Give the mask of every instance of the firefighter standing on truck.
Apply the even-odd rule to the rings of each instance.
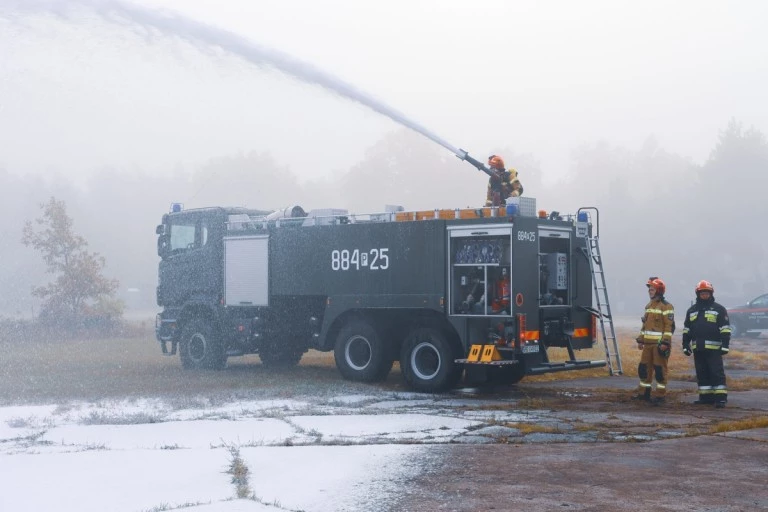
[[[659,277],[650,277],[646,284],[651,301],[645,306],[645,312],[642,318],[642,329],[640,334],[636,339],[638,349],[643,350],[638,368],[638,375],[640,379],[638,394],[633,398],[652,402],[658,406],[665,401],[668,373],[668,361],[671,351],[671,340],[674,329],[674,307],[663,298],[667,287]],[[652,388],[654,376],[656,380],[656,388],[652,397]]]
[[[710,282],[702,279],[695,288],[696,302],[686,312],[683,334],[683,351],[686,356],[694,355],[699,397],[693,404],[714,405],[719,408],[725,407],[727,400],[726,379],[722,356],[728,353],[731,331],[726,308],[716,302],[713,295],[714,289]]]
[[[523,192],[523,188],[517,176],[517,170],[510,168],[507,172],[504,162],[501,157],[495,155],[491,155],[488,160],[488,165],[492,172],[488,182],[486,203],[485,206],[505,206],[507,198],[520,196]]]

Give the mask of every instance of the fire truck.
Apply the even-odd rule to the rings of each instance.
[[[527,375],[608,366],[611,373],[622,372],[598,246],[599,214],[596,208],[584,208],[570,215],[537,211],[534,198],[521,197],[502,207],[405,212],[399,207],[386,207],[383,213],[361,215],[338,209],[305,211],[297,206],[275,212],[229,207],[185,209],[176,204],[157,227],[159,267],[157,338],[165,355],[179,354],[184,369],[222,369],[229,357],[256,353],[267,366],[295,366],[308,350],[333,351],[336,365],[343,378],[370,383],[386,379],[396,360],[408,387],[421,392],[441,392],[457,385],[464,375],[468,382],[516,383]],[[603,334],[606,360],[578,360],[574,352],[597,344],[599,331]],[[565,348],[569,359],[552,361],[547,353],[553,347]]]

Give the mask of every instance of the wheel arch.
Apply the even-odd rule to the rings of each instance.
[[[183,307],[178,316],[177,323],[178,323],[177,336],[180,336],[184,325],[188,322],[194,319],[201,319],[210,323],[212,328],[218,331],[218,316],[215,310],[211,305],[202,303],[188,303]]]

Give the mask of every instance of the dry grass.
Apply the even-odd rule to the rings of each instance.
[[[636,348],[635,338],[637,334],[635,331],[623,330],[617,330],[616,334],[622,363],[623,375],[637,377],[637,369],[640,359],[641,351]],[[525,377],[528,382],[542,382],[577,379],[591,377],[603,377],[609,374],[606,366],[605,368],[595,368],[571,372],[564,372]],[[607,356],[601,339],[593,348],[576,351],[576,357],[581,360],[605,360]],[[551,361],[565,361],[569,359],[568,351],[563,348],[551,348],[547,350]],[[669,366],[672,376],[679,365],[680,369],[685,365],[685,361],[680,361],[682,354],[674,349]]]
[[[533,423],[521,423],[518,422],[514,423],[505,423],[504,426],[517,429],[520,433],[524,435],[532,433],[559,433],[562,431],[556,427]]]
[[[642,352],[636,348],[635,338],[638,332],[625,329],[617,329],[616,333],[622,364],[623,374],[632,377],[637,377],[637,370]],[[686,357],[681,351],[681,341],[678,337],[674,337],[672,345],[672,354],[668,364],[670,380],[695,381],[695,369],[692,357]],[[731,350],[727,357],[727,364],[730,369],[745,369],[759,371],[768,371],[768,354]],[[607,368],[594,368],[580,371],[555,373],[526,377],[527,382],[542,382],[577,379],[591,377],[604,377],[609,373]],[[601,339],[593,348],[577,351],[575,356],[579,359],[590,360],[605,360],[607,356]],[[551,348],[547,350],[551,361],[565,361],[569,358],[566,348]],[[744,379],[745,385],[752,386],[746,389],[765,388],[766,384],[759,378],[751,379]]]
[[[742,377],[737,379],[729,378],[727,380],[727,386],[730,391],[746,391],[756,389],[768,389],[768,377]]]
[[[20,342],[0,342],[0,387],[3,391],[0,404],[25,402],[40,403],[68,399],[90,400],[114,397],[168,395],[183,398],[203,394],[209,397],[225,394],[243,394],[268,393],[273,397],[290,397],[302,394],[353,392],[365,392],[367,385],[345,382],[336,370],[333,354],[311,351],[304,355],[298,367],[280,370],[270,370],[261,365],[258,356],[252,355],[231,358],[225,371],[183,371],[178,357],[164,357],[153,335],[149,333],[143,336],[98,340],[93,339],[71,340],[53,338]],[[635,347],[633,330],[617,331],[625,376],[636,376],[640,353]],[[606,367],[578,371],[562,372],[526,377],[525,382],[555,381],[608,376]],[[693,360],[682,355],[676,339],[670,363],[671,379],[693,381]],[[760,370],[768,368],[768,355],[734,351],[728,357],[728,366]],[[768,388],[768,378],[729,379],[729,388],[735,391]],[[377,387],[393,391],[406,390],[396,363],[391,375]],[[601,342],[595,348],[576,352],[578,359],[606,359]],[[565,349],[549,349],[552,361],[569,359]],[[543,405],[539,398],[527,398],[522,405],[539,409]]]
[[[157,342],[150,336],[139,338],[120,338],[105,340],[43,340],[19,343],[0,342],[0,387],[3,391],[0,403],[44,403],[69,399],[95,400],[109,398],[163,395],[190,397],[203,393],[210,397],[220,394],[235,394],[267,392],[273,397],[291,397],[301,392],[309,393],[324,388],[329,391],[335,386],[353,386],[341,378],[336,369],[332,354],[311,351],[305,355],[298,367],[281,370],[270,370],[261,365],[258,356],[253,355],[231,358],[225,370],[186,371],[182,368],[178,356],[164,357]]]
[[[712,433],[717,433],[737,431],[748,430],[768,427],[768,416],[757,416],[753,417],[738,420],[721,422],[710,427],[709,432]]]
[[[748,352],[733,350],[726,356],[728,359],[728,366],[734,369],[747,369],[761,371],[768,371],[768,354]]]
[[[236,486],[236,496],[241,499],[251,496],[252,492],[249,486],[249,478],[250,470],[241,457],[240,454],[239,448],[234,446],[230,446],[228,447],[230,454],[230,465],[228,473],[232,475],[231,482]]]

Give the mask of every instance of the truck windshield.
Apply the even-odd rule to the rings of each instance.
[[[190,224],[170,224],[170,249],[172,253],[176,253],[194,248],[195,244],[195,233],[196,227],[194,223]]]
[[[170,223],[166,224],[165,229],[159,236],[158,241],[158,254],[163,258],[175,255],[203,247],[207,244],[209,231],[206,220],[186,219],[172,219]]]

